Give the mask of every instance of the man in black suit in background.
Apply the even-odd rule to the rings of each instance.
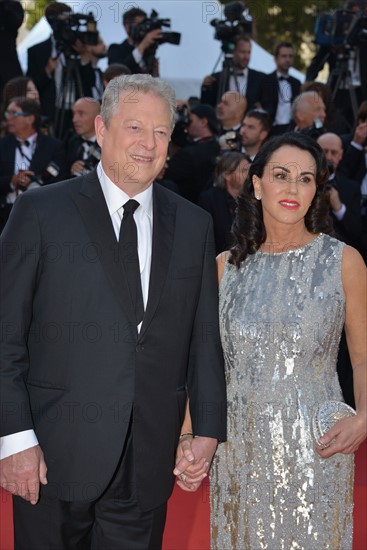
[[[70,44],[70,40],[65,40],[63,44],[57,43],[53,33],[48,39],[35,45],[28,49],[28,61],[27,74],[35,82],[40,95],[42,114],[49,118],[51,126],[55,125],[55,135],[63,140],[71,124],[71,108],[76,99],[85,96],[92,96],[96,81],[96,76],[92,64],[88,46],[79,39]],[[69,5],[59,2],[52,2],[46,7],[45,16],[52,29],[72,12]],[[70,52],[59,51],[65,46],[70,49],[75,59],[70,59]],[[68,66],[73,68],[68,78]],[[63,33],[59,29],[59,34]]]
[[[265,74],[248,67],[251,55],[251,40],[247,35],[241,34],[236,37],[234,41],[235,46],[233,53],[233,74],[223,74],[223,71],[215,73],[204,78],[201,90],[201,103],[209,104],[213,106],[216,106],[224,92],[229,91],[237,91],[247,98],[247,108],[250,109],[256,106],[259,101],[262,83]]]
[[[5,330],[0,374],[2,396],[1,441],[1,485],[14,493],[15,550],[61,549],[66,550],[114,549],[141,550],[161,548],[167,501],[173,489],[175,456],[188,399],[195,438],[187,434],[181,440],[188,459],[209,466],[218,440],[226,438],[226,403],[222,353],[220,341],[214,240],[210,215],[153,181],[164,165],[175,116],[176,99],[173,90],[164,82],[147,75],[128,75],[112,80],[105,91],[101,113],[96,119],[96,133],[103,155],[96,172],[23,194],[16,203],[0,242],[2,248],[1,323]]]
[[[0,139],[0,232],[7,220],[16,198],[30,186],[38,185],[36,181],[40,177],[42,185],[62,180],[66,175],[66,163],[64,146],[62,142],[40,132],[41,119],[39,103],[34,100],[22,97],[13,99],[7,107],[5,114],[7,121],[7,129],[8,135]]]
[[[212,179],[217,157],[220,153],[220,148],[217,140],[218,126],[218,122],[213,106],[199,104],[190,110],[187,132],[192,141],[186,146],[180,149],[169,159],[165,177],[177,184],[180,195],[192,202],[197,203],[200,193],[212,184]]]
[[[22,24],[24,17],[24,11],[20,2],[11,0],[0,0],[0,50],[1,54],[0,63],[0,97],[2,96],[3,86],[12,78],[23,75],[17,54],[16,43],[19,28]]]
[[[301,81],[289,75],[289,70],[293,64],[294,54],[292,43],[284,41],[277,44],[274,50],[274,58],[276,65],[276,70],[264,77],[261,89],[260,101],[262,108],[269,112],[273,126],[271,135],[279,135],[289,130],[289,126],[292,118],[292,103],[294,99],[300,92]]]
[[[133,26],[141,23],[147,18],[147,14],[139,8],[132,8],[123,14],[123,25],[127,34],[127,39],[120,44],[111,44],[108,50],[108,61],[109,65],[115,63],[126,65],[130,69],[132,73],[142,73],[147,72],[147,66],[144,57],[150,47],[155,45],[162,35],[161,29],[155,29],[147,33],[141,41],[135,39],[132,32]],[[154,76],[158,76],[158,65],[156,65]]]

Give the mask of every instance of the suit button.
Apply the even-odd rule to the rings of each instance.
[[[139,343],[136,347],[136,351],[139,352],[144,350],[144,346],[140,344]]]

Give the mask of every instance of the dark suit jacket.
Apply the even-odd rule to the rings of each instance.
[[[66,162],[64,145],[61,141],[46,135],[40,133],[37,137],[37,142],[33,157],[32,157],[29,169],[34,171],[36,175],[41,175],[52,160],[60,167],[60,174],[55,178],[51,178],[48,183],[52,183],[56,181],[61,181],[66,175]],[[11,192],[10,182],[11,178],[14,174],[14,166],[16,149],[17,143],[16,138],[12,135],[8,135],[0,139],[0,197],[1,197]]]
[[[346,208],[346,212],[342,220],[340,222],[332,213],[332,217],[334,222],[334,228],[339,239],[356,248],[364,256],[366,256],[366,252],[364,249],[362,239],[363,230],[360,210],[361,196],[359,183],[349,178],[337,171],[335,180],[334,181],[338,190],[341,202],[345,204]]]
[[[246,93],[247,103],[248,101],[247,108],[248,110],[254,107],[259,100],[261,91],[262,81],[265,75],[266,74],[253,69],[249,69],[248,74],[248,80]],[[201,91],[201,103],[209,104],[215,107],[219,101],[218,94],[220,78],[222,73],[218,72],[211,75],[216,79],[214,83],[210,87],[202,86]],[[229,87],[229,82],[227,81],[224,89],[227,91]]]
[[[217,157],[220,153],[220,147],[215,137],[204,139],[180,149],[176,154],[171,157],[168,163],[168,167],[165,173],[165,178],[173,181],[178,185],[180,194],[184,197],[192,202],[197,203],[200,193],[210,185],[210,181],[215,167]]]
[[[175,455],[188,392],[194,433],[221,439],[226,437],[225,387],[219,331],[215,255],[211,220],[208,214],[157,184],[153,184],[153,228],[152,259],[148,303],[140,333],[137,332],[134,310],[122,264],[118,260],[118,246],[108,210],[96,173],[87,175],[23,194],[16,202],[0,242],[10,254],[2,254],[1,312],[3,325],[9,327],[1,368],[2,404],[9,403],[9,409],[2,408],[1,436],[33,428],[45,453],[49,483],[43,490],[66,500],[95,499],[103,492],[111,479],[121,456],[130,421],[132,425],[135,479],[138,501],[142,510],[149,510],[166,501],[172,492]]]
[[[21,26],[24,16],[24,11],[20,2],[16,1],[3,2],[0,2],[0,50],[1,54],[0,67],[0,94],[4,85],[11,79],[23,74],[19,61],[16,48],[16,41],[19,27]]]
[[[214,231],[216,250],[217,255],[222,252],[229,249],[233,243],[233,237],[231,233],[231,229],[235,214],[236,202],[230,194],[224,189],[213,187],[203,192],[200,196],[198,204],[212,215],[214,227]]]
[[[268,111],[271,117],[272,121],[274,121],[277,109],[279,98],[279,85],[276,71],[267,75],[263,79],[261,89],[260,97],[260,101],[262,108]],[[291,76],[289,76],[288,80],[290,84],[291,88],[291,97],[287,98],[291,104],[293,100],[300,92],[301,82],[297,79]]]
[[[108,64],[117,63],[123,64],[130,68],[131,72],[134,74],[143,72],[140,66],[136,62],[132,55],[132,51],[134,50],[135,46],[131,45],[127,39],[120,44],[110,44],[108,51]]]

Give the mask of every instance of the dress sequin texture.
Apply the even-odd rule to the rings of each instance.
[[[291,550],[347,550],[352,548],[352,527],[354,456],[338,454],[328,459],[321,459],[315,452],[310,429],[311,416],[317,404],[329,400],[343,400],[336,371],[337,352],[345,315],[345,302],[341,278],[342,243],[327,235],[320,235],[302,249],[276,254],[258,252],[248,257],[239,269],[227,262],[220,286],[220,312],[222,341],[225,358],[228,401],[228,441],[219,446],[211,471],[211,546],[213,550]]]

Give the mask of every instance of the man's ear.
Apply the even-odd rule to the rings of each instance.
[[[95,130],[97,142],[101,148],[102,148],[105,129],[106,129],[103,121],[101,115],[97,115],[95,119]]]

